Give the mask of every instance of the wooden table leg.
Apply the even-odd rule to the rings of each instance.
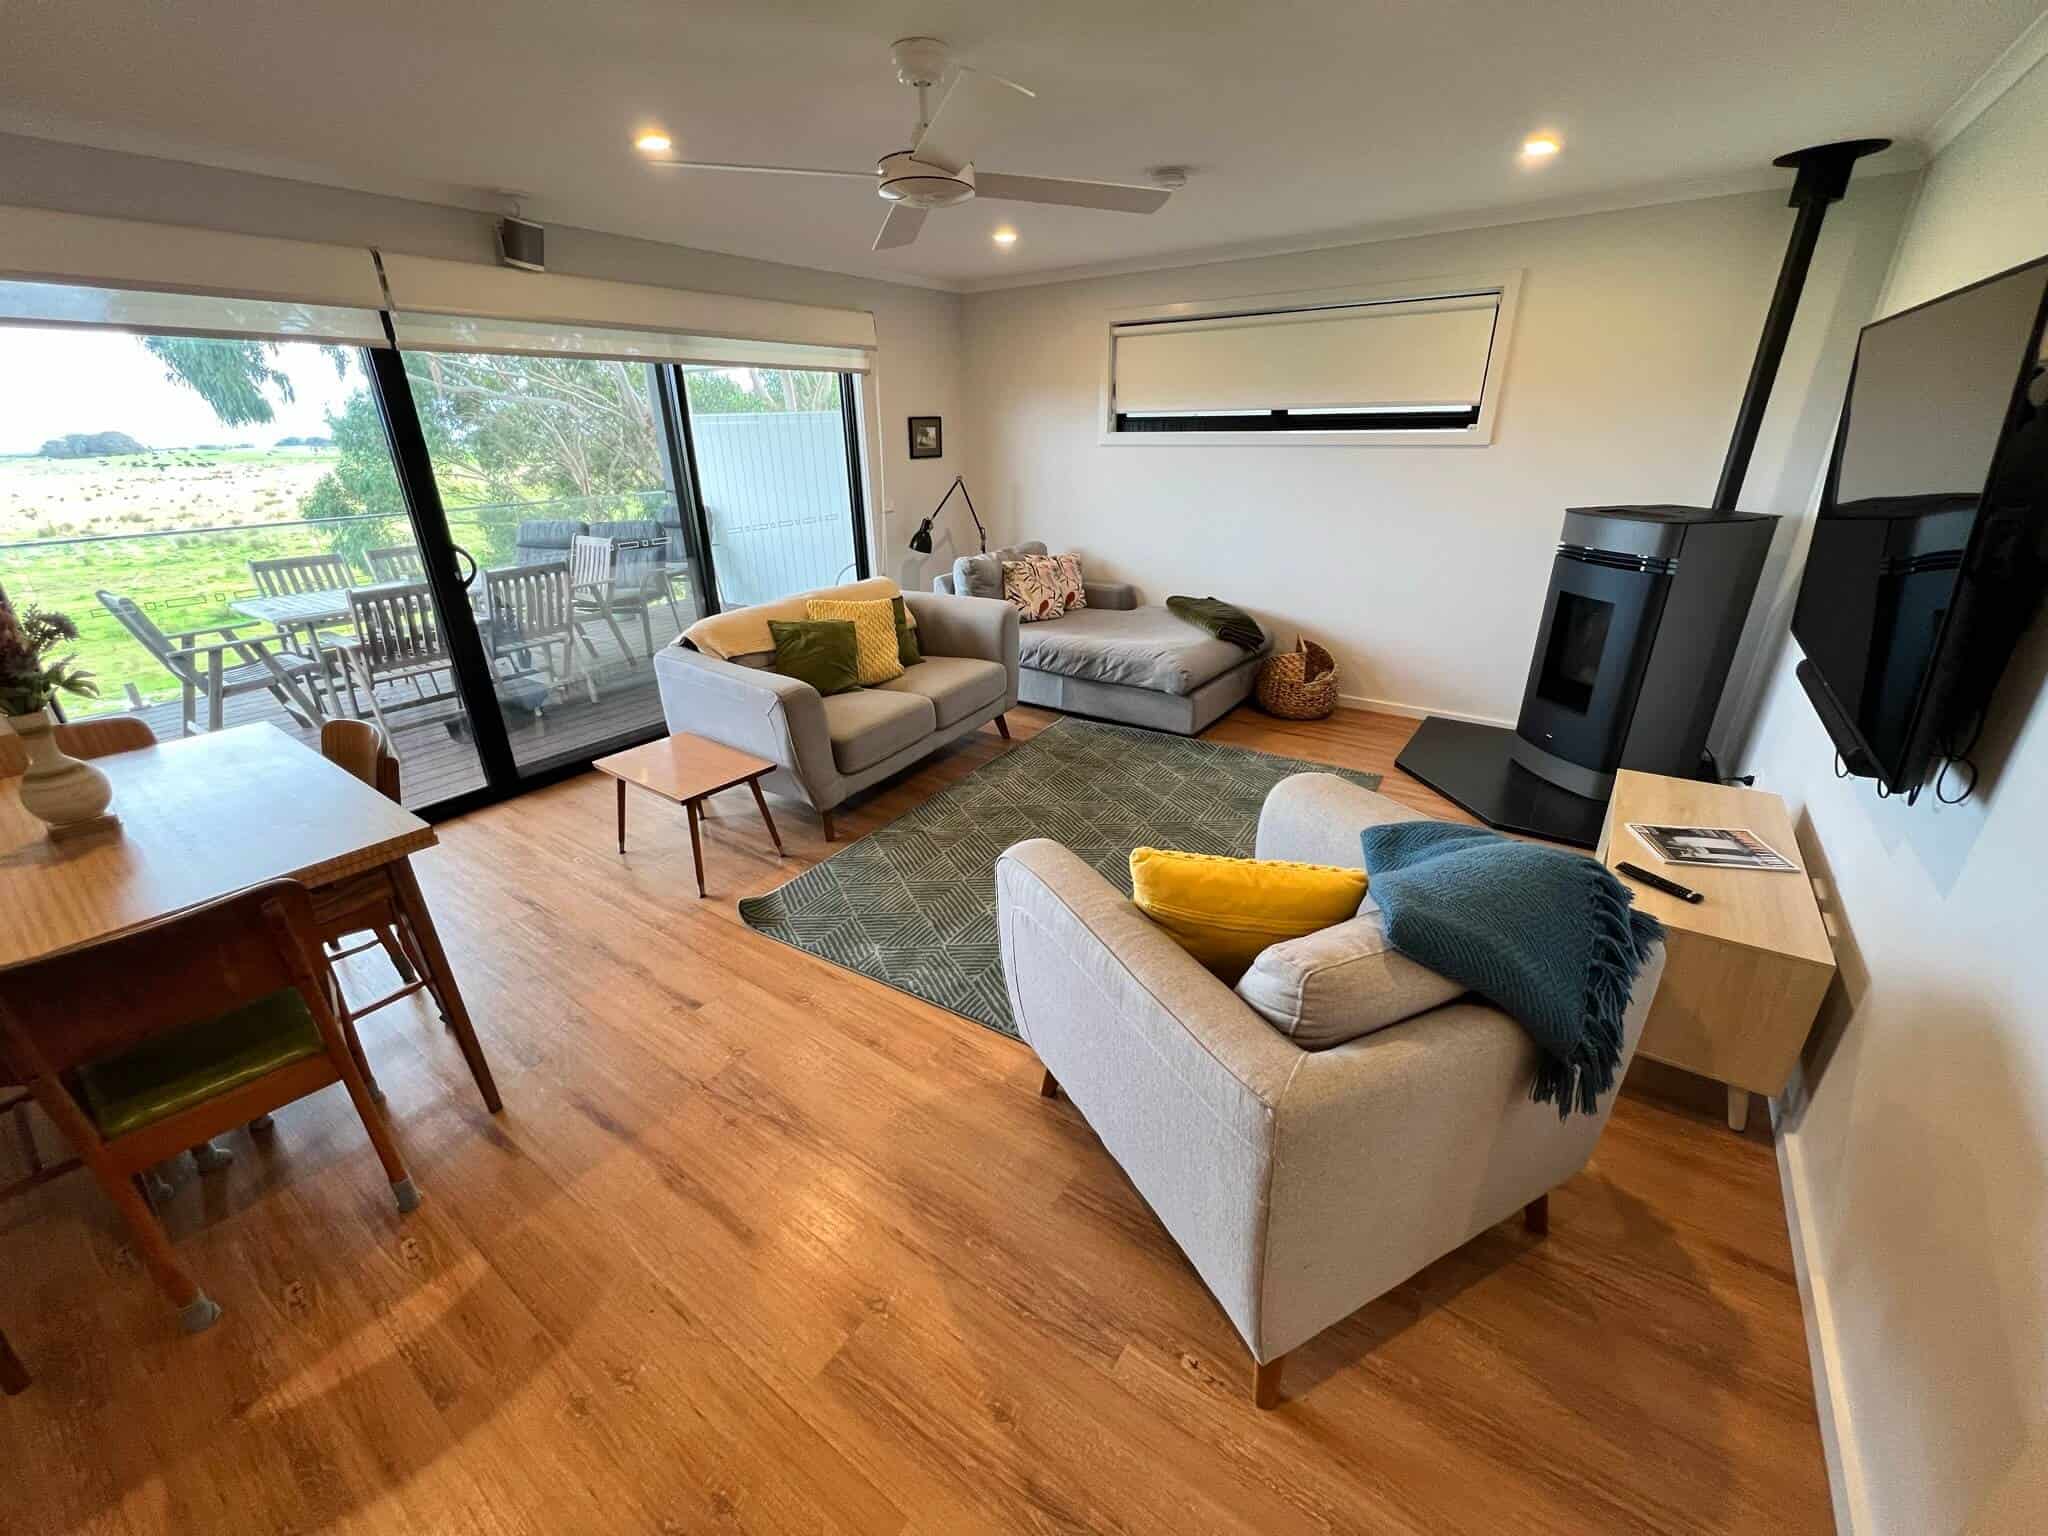
[[[785,852],[758,779],[748,780],[748,785],[757,804],[779,858],[783,856]]]
[[[699,820],[699,802],[693,799],[685,802],[697,885],[700,899],[707,895],[704,871]]]
[[[436,928],[408,859],[401,858],[385,867],[395,895],[419,945],[426,972],[436,980],[436,993],[486,1106],[492,1114],[502,1111],[502,1102]]]
[[[12,1396],[25,1391],[31,1383],[31,1378],[24,1364],[7,1340],[4,1334],[0,1334],[0,1392]]]
[[[623,856],[626,851],[626,784],[624,779],[615,780],[617,795],[617,830],[618,852]]]

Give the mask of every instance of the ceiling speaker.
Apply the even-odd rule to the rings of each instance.
[[[542,272],[546,270],[544,256],[544,227],[540,224],[509,216],[500,220],[496,226],[501,264],[528,271]]]

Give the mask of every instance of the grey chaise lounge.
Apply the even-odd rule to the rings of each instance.
[[[1010,734],[1003,714],[1018,702],[1018,613],[1006,601],[902,593],[915,621],[924,660],[887,683],[825,697],[805,682],[768,670],[774,652],[747,652],[722,660],[694,648],[687,634],[659,653],[654,664],[669,730],[694,733],[776,762],[779,770],[761,779],[766,790],[797,800],[819,812],[826,841],[834,837],[832,810],[851,795],[918,762],[938,748],[993,721],[1005,739]],[[800,618],[804,596],[875,596],[867,583],[758,605],[764,610],[790,609]]]
[[[1595,1113],[1560,1122],[1555,1107],[1529,1100],[1537,1049],[1506,1014],[1467,996],[1324,1050],[1303,1050],[1267,1022],[1074,853],[1042,838],[1011,846],[997,862],[999,937],[1014,1021],[1045,1067],[1047,1096],[1064,1091],[1182,1249],[1252,1352],[1254,1401],[1275,1402],[1282,1359],[1289,1352],[1491,1226],[1523,1211],[1532,1230],[1546,1230],[1548,1192],[1584,1168],[1612,1110],[1611,1092]],[[1256,835],[1257,856],[1360,868],[1362,827],[1416,814],[1330,774],[1298,774],[1270,791]],[[1626,1071],[1665,963],[1661,945],[1639,974],[1625,1018],[1622,1072]]]
[[[1140,605],[1135,587],[1121,582],[1084,581],[1088,606],[1061,617],[1022,625],[1020,636],[1019,700],[1024,703],[1185,735],[1197,734],[1250,695],[1271,642],[1252,654],[1203,632],[1158,604]],[[1044,543],[1032,542],[989,552],[998,559],[1047,552]],[[956,574],[936,576],[933,590],[949,595],[959,590]]]

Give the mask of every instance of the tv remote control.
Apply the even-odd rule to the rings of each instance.
[[[1694,889],[1651,872],[1629,862],[1620,862],[1615,866],[1616,872],[1638,882],[1690,903],[1699,903],[1703,901],[1703,894]]]

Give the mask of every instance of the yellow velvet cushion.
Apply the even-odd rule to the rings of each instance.
[[[904,669],[901,661],[894,601],[888,598],[872,601],[858,601],[814,598],[806,601],[807,617],[813,620],[851,621],[855,625],[857,680],[863,686],[871,686],[900,676]]]
[[[1365,871],[1287,861],[1232,858],[1140,847],[1131,851],[1130,862],[1134,903],[1208,969],[1233,985],[1263,950],[1276,943],[1303,936],[1353,918],[1368,888]]]

